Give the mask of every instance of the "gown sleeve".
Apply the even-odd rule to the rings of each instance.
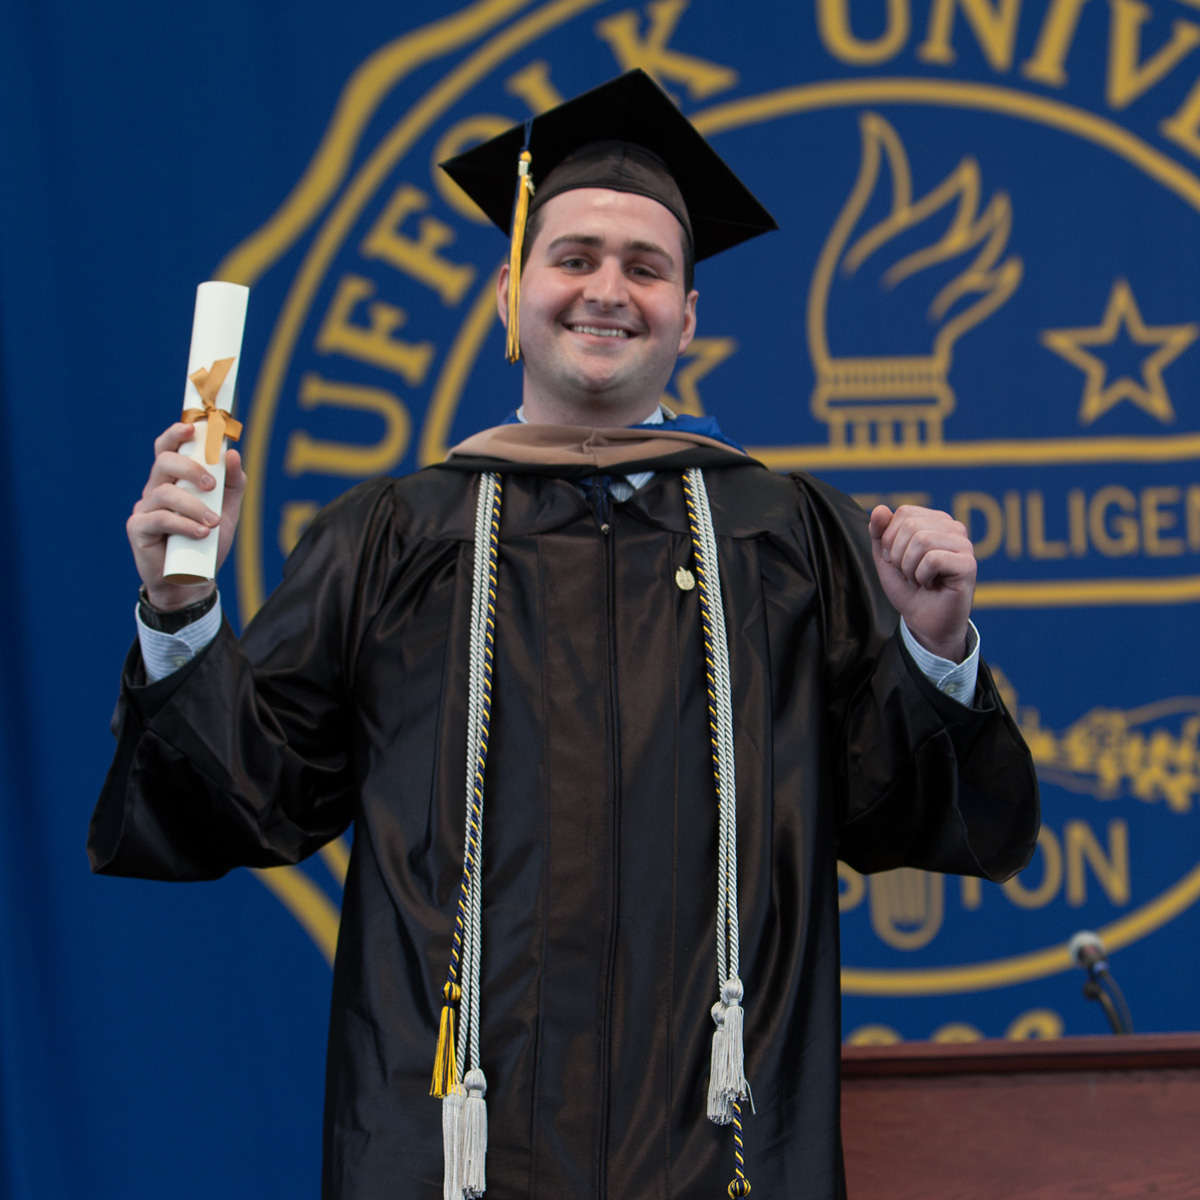
[[[938,691],[911,658],[898,631],[898,617],[883,592],[872,559],[866,514],[851,500],[809,476],[796,477],[802,518],[817,572],[822,609],[829,727],[835,742],[839,858],[864,874],[903,866],[1003,880],[1020,871],[1033,856],[1039,824],[1039,796],[1032,758],[985,665],[981,661],[974,705],[965,706]]]
[[[215,640],[185,667],[157,683],[146,684],[136,642],[126,662],[112,725],[118,746],[89,828],[88,855],[95,872],[175,880],[212,879],[239,865],[263,867],[296,862],[342,832],[351,821],[356,790],[352,746],[354,648],[371,599],[396,551],[390,480],[379,480],[357,487],[319,514],[286,565],[284,579],[239,641],[226,622]]]

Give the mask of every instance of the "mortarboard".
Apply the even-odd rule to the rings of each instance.
[[[645,71],[634,70],[574,98],[440,165],[504,233],[511,231],[508,356],[511,362],[519,357],[516,322],[521,255],[528,216],[549,199],[573,188],[599,187],[645,195],[665,205],[681,222],[697,261],[778,227],[775,220]]]

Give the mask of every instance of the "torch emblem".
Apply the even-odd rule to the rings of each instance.
[[[1023,277],[1022,259],[1005,255],[1012,224],[1012,204],[1006,192],[996,192],[981,212],[982,183],[978,161],[967,155],[937,187],[915,201],[909,156],[896,129],[880,115],[868,112],[860,116],[862,151],[858,177],[817,260],[808,298],[808,335],[816,381],[811,403],[812,413],[829,427],[831,444],[842,447],[936,446],[942,442],[943,421],[955,408],[955,395],[948,378],[955,344],[962,335],[988,318],[1012,296]],[[839,288],[864,278],[877,279],[881,303],[895,306],[898,315],[922,304],[929,329],[929,345],[914,346],[914,353],[879,355],[835,353],[830,345],[828,312]],[[867,211],[877,209],[889,176],[891,189],[883,219],[867,220]]]

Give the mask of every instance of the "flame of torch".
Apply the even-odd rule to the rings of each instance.
[[[861,114],[862,156],[857,180],[817,260],[808,299],[808,338],[816,379],[811,411],[830,425],[833,444],[880,445],[940,443],[942,420],[954,409],[954,394],[948,381],[954,343],[967,331],[984,321],[1012,296],[1023,276],[1023,262],[1014,255],[1000,262],[1012,230],[1012,205],[1007,193],[997,192],[981,213],[981,178],[977,160],[968,156],[934,189],[914,202],[911,169],[905,147],[893,126],[878,114]],[[935,242],[892,263],[879,278],[885,292],[926,270],[975,253],[964,269],[937,292],[926,314],[935,329],[930,353],[897,356],[835,357],[830,351],[827,326],[828,301],[836,272],[849,279],[898,237],[946,210],[950,221]],[[890,213],[850,242],[877,188],[885,160],[892,180]]]

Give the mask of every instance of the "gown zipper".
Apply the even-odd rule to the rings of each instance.
[[[621,823],[620,755],[619,751],[620,735],[617,684],[615,598],[615,549],[611,520],[612,516],[611,477],[597,476],[591,480],[588,496],[604,546],[605,560],[605,596],[607,655],[607,694],[610,730],[608,767],[612,791],[610,878],[611,907],[610,912],[601,1044],[600,1099],[600,1122],[598,1156],[597,1199],[604,1200],[607,1196],[607,1164],[611,1092],[612,1009],[619,909],[619,858]]]

